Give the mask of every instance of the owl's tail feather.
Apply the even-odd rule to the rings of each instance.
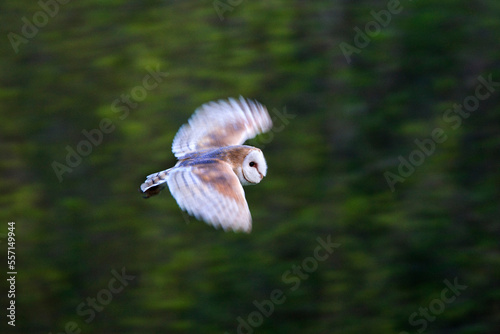
[[[145,181],[141,185],[139,191],[144,194],[143,198],[148,198],[155,195],[159,194],[163,188],[165,188],[167,180],[167,176],[170,169],[151,174],[147,176]]]

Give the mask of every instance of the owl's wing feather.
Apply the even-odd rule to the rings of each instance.
[[[269,131],[272,127],[272,121],[266,108],[260,103],[241,97],[237,100],[231,98],[226,101],[222,100],[205,104],[198,108],[188,122],[181,127],[174,138],[172,146],[172,151],[177,158],[180,158],[186,154],[205,149],[222,147],[226,146],[243,144],[246,140],[254,137],[258,134]]]
[[[251,232],[251,216],[249,208],[245,198],[244,191],[236,175],[228,164],[219,160],[214,160],[213,162],[183,167],[178,167],[171,169],[167,177],[167,182],[171,193],[181,208],[197,218],[206,222],[216,227],[220,226],[225,230],[231,229],[235,231],[240,231]]]

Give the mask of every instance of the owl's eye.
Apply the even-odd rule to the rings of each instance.
[[[250,168],[251,167],[253,167],[257,164],[256,163],[252,161],[252,162],[249,163]]]

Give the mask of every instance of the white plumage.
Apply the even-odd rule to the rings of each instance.
[[[231,99],[207,103],[198,108],[187,123],[180,128],[173,141],[172,151],[179,160],[174,167],[148,176],[140,188],[146,198],[158,194],[167,184],[171,193],[181,208],[197,218],[215,226],[227,230],[251,232],[252,220],[242,185],[258,184],[267,173],[267,165],[261,149],[241,144],[261,133],[269,131],[272,127],[272,122],[266,108],[257,102],[241,98],[239,100]]]

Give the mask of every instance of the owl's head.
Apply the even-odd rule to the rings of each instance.
[[[259,149],[255,148],[250,150],[244,159],[241,169],[241,175],[238,175],[241,183],[244,185],[250,185],[259,183],[267,173],[267,164],[264,157],[263,152]]]

